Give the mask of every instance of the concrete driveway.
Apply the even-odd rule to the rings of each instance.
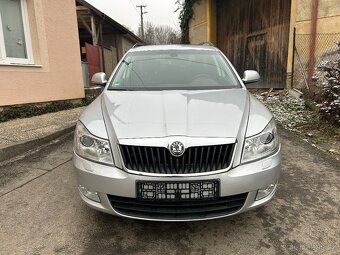
[[[72,163],[72,138],[70,137],[60,144],[51,146],[43,152],[7,166],[0,167],[0,215],[1,219],[0,236],[0,254],[339,254],[340,248],[340,200],[340,164],[289,132],[281,129],[280,134],[283,147],[283,170],[277,195],[273,202],[262,208],[232,217],[209,221],[185,223],[168,223],[146,222],[119,218],[94,211],[83,204],[77,193]]]

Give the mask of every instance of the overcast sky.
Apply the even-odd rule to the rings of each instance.
[[[135,7],[138,5],[146,5],[145,11],[149,12],[144,15],[144,21],[149,21],[155,24],[160,25],[168,25],[174,28],[179,30],[178,16],[178,12],[174,13],[177,7],[176,3],[175,5],[176,0],[85,0],[104,13],[123,25],[129,27],[133,32],[137,33],[138,28],[140,21],[140,9]]]

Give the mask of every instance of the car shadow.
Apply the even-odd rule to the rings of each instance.
[[[204,254],[204,242],[198,240],[206,240],[210,243],[217,239],[228,241],[228,239],[232,240],[237,239],[238,234],[251,226],[257,225],[261,225],[261,220],[257,215],[260,211],[257,210],[246,212],[242,214],[218,219],[202,221],[182,222],[161,222],[138,220],[118,217],[89,209],[92,221],[90,224],[96,227],[88,236],[89,243],[85,245],[85,250],[84,254],[93,254],[100,251],[100,254],[134,254],[136,253],[157,254],[156,251],[163,250],[162,254],[186,254],[191,253],[195,248],[197,254]]]

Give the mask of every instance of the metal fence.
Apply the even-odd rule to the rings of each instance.
[[[315,62],[312,66],[313,77],[319,77],[316,85],[321,85],[324,81],[320,72],[317,67],[321,65],[326,61],[335,61],[340,59],[340,54],[336,43],[340,41],[340,33],[320,33],[316,35],[315,46],[314,48],[312,44],[313,36],[310,34],[296,34],[294,42],[295,50],[293,60],[292,87],[303,90],[309,87],[313,81],[309,78],[310,59],[310,55],[314,56]]]

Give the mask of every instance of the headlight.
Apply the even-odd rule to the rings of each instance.
[[[278,150],[279,146],[279,141],[277,133],[277,129],[274,120],[272,119],[263,131],[259,134],[245,139],[245,143],[243,153],[242,159],[242,163],[243,163],[259,159],[270,155],[274,153]]]
[[[110,145],[108,140],[103,139],[96,137],[89,133],[89,132],[81,122],[78,122],[76,128],[74,140],[74,148],[76,153],[80,156],[87,159],[101,163],[106,164],[113,165],[113,160]]]

